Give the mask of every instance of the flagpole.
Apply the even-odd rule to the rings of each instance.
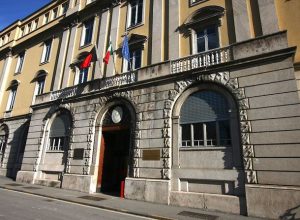
[[[116,71],[115,59],[114,55],[115,51],[113,53],[113,58],[112,56],[113,60],[114,67],[116,74],[118,74],[117,69]]]

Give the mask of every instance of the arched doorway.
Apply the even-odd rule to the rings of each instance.
[[[132,118],[130,112],[126,106],[122,104],[117,104],[111,106],[107,111],[104,116],[102,122],[102,130],[99,161],[97,184],[97,191],[106,193],[119,195],[121,189],[121,185],[125,178],[131,174],[131,150],[130,152],[131,140]]]

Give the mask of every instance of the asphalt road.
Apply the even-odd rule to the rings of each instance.
[[[65,220],[69,219],[74,220],[114,220],[118,219],[127,220],[139,220],[152,219],[150,218],[141,217],[129,214],[116,212],[72,203],[55,200],[37,196],[22,193],[1,189],[0,190],[0,220]]]

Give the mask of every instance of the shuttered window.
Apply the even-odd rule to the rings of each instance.
[[[182,142],[182,147],[189,147],[212,146],[227,146],[231,144],[230,125],[230,111],[228,103],[225,97],[219,93],[212,91],[202,91],[191,94],[186,100],[183,105],[181,109],[180,118],[180,125]]]

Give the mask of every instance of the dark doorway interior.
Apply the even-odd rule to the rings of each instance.
[[[128,129],[120,129],[122,130],[103,131],[104,142],[101,144],[104,144],[104,152],[103,165],[101,187],[101,192],[115,194],[119,195],[121,187],[121,181],[124,181],[127,175],[129,159],[129,147],[130,133]]]

